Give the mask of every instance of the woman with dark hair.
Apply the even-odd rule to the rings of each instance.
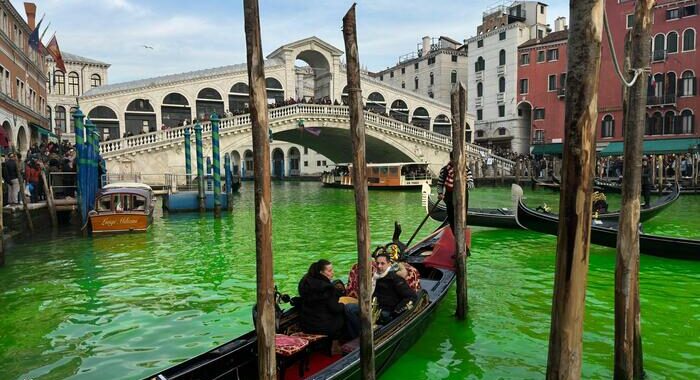
[[[338,301],[341,295],[331,281],[333,277],[333,268],[332,263],[325,259],[321,259],[311,265],[307,273],[301,280],[298,287],[299,294],[302,300],[301,307],[301,328],[306,333],[327,335],[333,339],[339,339],[343,334],[345,325],[344,318],[344,305]]]

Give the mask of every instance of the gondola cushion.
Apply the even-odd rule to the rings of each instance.
[[[292,356],[300,352],[305,349],[309,345],[309,341],[303,338],[299,337],[285,335],[281,334],[277,334],[275,337],[275,350],[278,355],[286,357]]]
[[[349,273],[348,278],[348,282],[346,286],[346,296],[355,298],[359,300],[359,269],[358,264],[354,264]],[[371,270],[373,274],[377,270],[373,261]]]
[[[407,263],[402,263],[402,264],[406,270],[407,274],[404,278],[411,289],[417,292],[421,289],[420,280],[420,275],[418,270],[414,267]]]

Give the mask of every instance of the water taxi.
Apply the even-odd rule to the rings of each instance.
[[[94,233],[113,232],[146,231],[152,223],[155,201],[152,188],[146,184],[122,182],[105,185],[96,196],[95,209],[88,214],[90,228]]]
[[[421,188],[424,183],[431,184],[433,178],[427,163],[369,163],[367,167],[368,189],[385,189],[389,190]],[[337,164],[334,169],[329,172],[324,173],[321,178],[323,186],[330,187],[353,188],[352,177],[353,164]]]

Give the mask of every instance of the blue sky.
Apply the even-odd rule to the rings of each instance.
[[[183,1],[171,0],[35,0],[38,15],[47,14],[43,25],[52,22],[44,42],[55,32],[62,50],[110,63],[109,82],[112,83],[246,62],[242,1],[210,0]],[[425,35],[436,37],[444,35],[459,41],[474,35],[483,11],[494,3],[470,0],[466,1],[451,1],[370,0],[357,2],[358,35],[361,63],[372,71],[378,71],[396,63],[399,56],[411,52]],[[344,50],[341,30],[342,18],[353,2],[349,0],[324,0],[318,1],[296,0],[260,0],[263,53],[267,54],[283,44],[314,35]],[[548,18],[550,25],[557,16],[568,16],[568,0],[549,1]],[[23,0],[10,0],[24,16]],[[153,46],[152,50],[141,45]]]

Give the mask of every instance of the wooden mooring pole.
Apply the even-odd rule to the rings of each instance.
[[[3,267],[5,264],[4,238],[4,204],[3,194],[4,190],[3,187],[3,182],[4,181],[0,180],[0,267]]]
[[[275,316],[273,272],[271,197],[270,168],[270,150],[268,136],[268,114],[263,55],[262,50],[258,0],[244,0],[244,17],[246,41],[248,73],[250,88],[250,113],[252,125],[254,160],[255,222],[256,246],[257,304],[256,326],[258,361],[258,380],[276,380],[275,331]]]
[[[359,280],[360,330],[360,353],[361,379],[372,380],[376,378],[373,339],[373,329],[371,299],[372,295],[370,251],[370,238],[368,222],[368,197],[365,148],[365,130],[361,86],[355,10],[356,5],[354,3],[343,18],[343,33],[347,62],[347,70],[348,96],[350,119],[350,131],[352,140],[353,156],[353,165],[352,176],[355,197],[356,213],[356,226]]]
[[[34,227],[29,208],[29,204],[30,200],[26,193],[25,188],[26,184],[24,180],[24,170],[19,166],[23,164],[18,161],[18,177],[20,188],[20,193],[22,197],[22,203],[29,230],[32,233],[34,233]]]
[[[54,228],[58,227],[58,223],[56,209],[54,201],[53,190],[49,185],[47,179],[46,173],[44,168],[42,167],[40,171],[41,175],[41,178],[46,199],[52,224]]]
[[[454,181],[454,189],[452,193],[454,198],[454,223],[455,229],[454,234],[456,247],[457,286],[456,290],[457,304],[455,314],[458,320],[464,320],[468,309],[467,270],[466,260],[467,250],[465,238],[466,212],[467,207],[465,194],[466,190],[466,165],[465,150],[466,100],[466,89],[463,83],[459,82],[453,89],[451,96],[452,131],[453,156],[456,169]]]
[[[624,117],[625,130],[624,143],[622,196],[617,245],[615,276],[615,330],[614,379],[639,379],[643,378],[639,288],[639,232],[642,150],[647,105],[645,73],[641,73],[627,93],[627,111]],[[655,0],[638,0],[635,5],[634,24],[631,34],[630,54],[630,64],[632,69],[645,69],[650,63],[652,18]]]
[[[555,278],[546,379],[577,379],[581,377],[582,342],[586,280],[588,268],[592,206],[592,179],[595,163],[595,136],[597,121],[597,104],[603,22],[603,0],[580,0],[570,2],[571,27],[568,40],[568,71],[566,87],[565,133],[563,165],[561,184]]]

